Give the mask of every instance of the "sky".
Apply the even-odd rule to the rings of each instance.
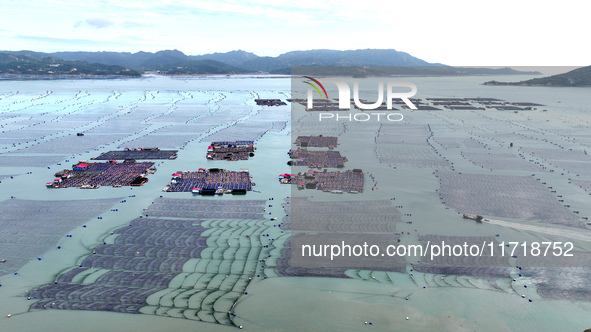
[[[43,52],[80,51],[154,52],[167,49],[177,49],[188,55],[244,50],[262,56],[274,56],[294,50],[327,49],[343,50],[366,49],[396,49],[429,62],[460,66],[584,66],[591,65],[591,45],[586,39],[588,11],[582,7],[584,2],[577,0],[550,2],[523,0],[471,1],[411,0],[406,1],[348,0],[262,0],[258,1],[210,0],[191,1],[187,0],[97,0],[44,0],[26,1],[0,0],[0,50],[30,50]]]

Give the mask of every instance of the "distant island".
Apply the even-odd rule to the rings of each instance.
[[[304,66],[299,67],[291,74],[298,75],[335,76],[368,77],[385,76],[389,77],[394,76],[422,76],[426,77],[449,76],[479,76],[502,75],[541,75],[541,73],[536,71],[519,71],[509,68],[502,68],[496,69],[486,68],[456,67],[440,65],[436,66],[349,66],[345,67],[333,66]]]
[[[0,51],[0,78],[78,78],[101,77],[139,77],[145,73],[155,73],[163,75],[244,74],[256,74],[261,73],[291,75],[293,67],[307,66],[307,75],[351,75],[356,77],[375,76],[452,76],[534,74],[541,74],[537,72],[524,72],[506,68],[497,69],[481,68],[461,68],[448,66],[438,63],[430,63],[394,49],[370,49],[341,51],[340,50],[315,50],[287,52],[276,57],[263,57],[241,50],[219,53],[190,56],[178,50],[165,50],[153,53],[147,52],[64,52],[46,53],[30,51]]]
[[[591,66],[584,67],[573,70],[566,73],[546,77],[538,78],[517,82],[505,82],[491,81],[483,83],[485,85],[508,86],[537,86],[560,87],[591,87]]]

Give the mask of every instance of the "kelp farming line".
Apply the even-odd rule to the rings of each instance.
[[[263,268],[256,266],[263,256],[268,257],[271,249],[268,241],[263,245],[264,232],[267,228],[263,214],[265,201],[220,201],[159,198],[142,215],[123,227],[106,236],[104,244],[94,248],[76,267],[63,271],[52,284],[41,286],[30,293],[30,298],[38,301],[31,305],[31,310],[51,309],[108,311],[130,313],[141,313],[196,320],[234,326],[232,308],[238,299],[247,294],[246,289],[251,281],[266,278]]]
[[[90,158],[93,160],[136,160],[140,159],[144,160],[149,159],[176,159],[178,150],[161,150],[157,147],[155,148],[126,148],[121,151],[110,151],[102,153],[97,157]]]
[[[95,218],[105,212],[121,198],[105,199],[65,200],[46,201],[11,199],[0,202],[0,215],[2,219],[2,231],[0,235],[0,260],[4,261],[0,266],[0,275],[12,273],[16,271],[36,257],[40,257],[47,251],[55,247],[59,240],[64,237],[66,233],[74,228],[78,227],[87,220]]]

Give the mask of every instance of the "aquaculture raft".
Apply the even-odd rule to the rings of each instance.
[[[221,141],[219,142],[213,142],[208,146],[206,158],[210,160],[229,160],[233,161],[240,160],[248,160],[249,158],[254,156],[254,152],[256,149],[254,146],[254,141]]]
[[[256,104],[260,106],[276,106],[287,105],[287,104],[279,99],[255,99]]]
[[[298,149],[294,151],[290,150],[288,153],[291,159],[287,164],[293,166],[324,167],[344,168],[344,162],[348,160],[337,151],[311,151]]]
[[[303,147],[327,147],[331,149],[337,146],[338,142],[338,138],[336,137],[317,135],[319,136],[298,136],[295,142],[295,145]]]
[[[282,183],[288,183],[297,185],[298,189],[315,189],[342,195],[343,192],[356,193],[362,193],[364,186],[364,175],[361,169],[355,169],[342,172],[338,171],[334,172],[324,171],[323,172],[311,170],[299,173],[295,176],[290,176],[288,181],[279,181]]]
[[[165,190],[167,192],[191,192],[203,194],[207,192],[216,193],[221,193],[244,194],[252,189],[253,184],[248,170],[234,171],[230,171],[223,169],[212,168],[208,170],[202,169],[196,172],[181,172],[174,174],[171,182]]]
[[[148,181],[146,174],[156,172],[153,167],[154,162],[129,162],[119,163],[115,162],[99,163],[92,163],[80,162],[73,166],[73,170],[65,170],[55,174],[56,177],[53,182],[48,182],[46,186],[49,188],[59,188],[78,187],[84,189],[95,189],[101,186],[112,186],[116,187],[125,186],[139,186]]]
[[[303,101],[299,102],[299,104],[306,107],[306,111],[332,112],[333,111],[349,111],[349,109],[340,109],[339,107],[339,103],[328,100],[322,99],[320,100],[314,100],[314,103],[312,108],[308,108],[307,105],[308,107],[307,101]]]
[[[158,148],[127,148],[122,151],[111,151],[103,153],[96,157],[90,158],[93,160],[145,160],[168,159],[176,159],[178,150],[161,150]]]
[[[249,292],[248,285],[254,280],[267,279],[264,268],[257,268],[260,257],[270,257],[273,243],[261,235],[269,231],[267,221],[263,216],[264,201],[243,200],[223,201],[157,198],[142,215],[111,233],[109,241],[86,252],[76,264],[56,275],[52,282],[38,287],[26,295],[32,300],[31,310],[80,310],[120,312],[130,314],[147,314],[235,326],[234,321],[237,317],[233,313],[235,303]],[[80,281],[92,279],[90,283]]]

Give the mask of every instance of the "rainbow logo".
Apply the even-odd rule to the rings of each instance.
[[[324,98],[319,88],[317,87],[320,87],[324,93],[324,95],[328,101],[328,98],[327,93],[323,85],[317,80],[311,77],[307,76],[302,76],[304,77],[312,81],[313,82],[307,81],[305,81],[303,82],[313,87],[318,93],[322,100],[322,98]],[[312,82],[316,83],[319,86],[314,85]]]

